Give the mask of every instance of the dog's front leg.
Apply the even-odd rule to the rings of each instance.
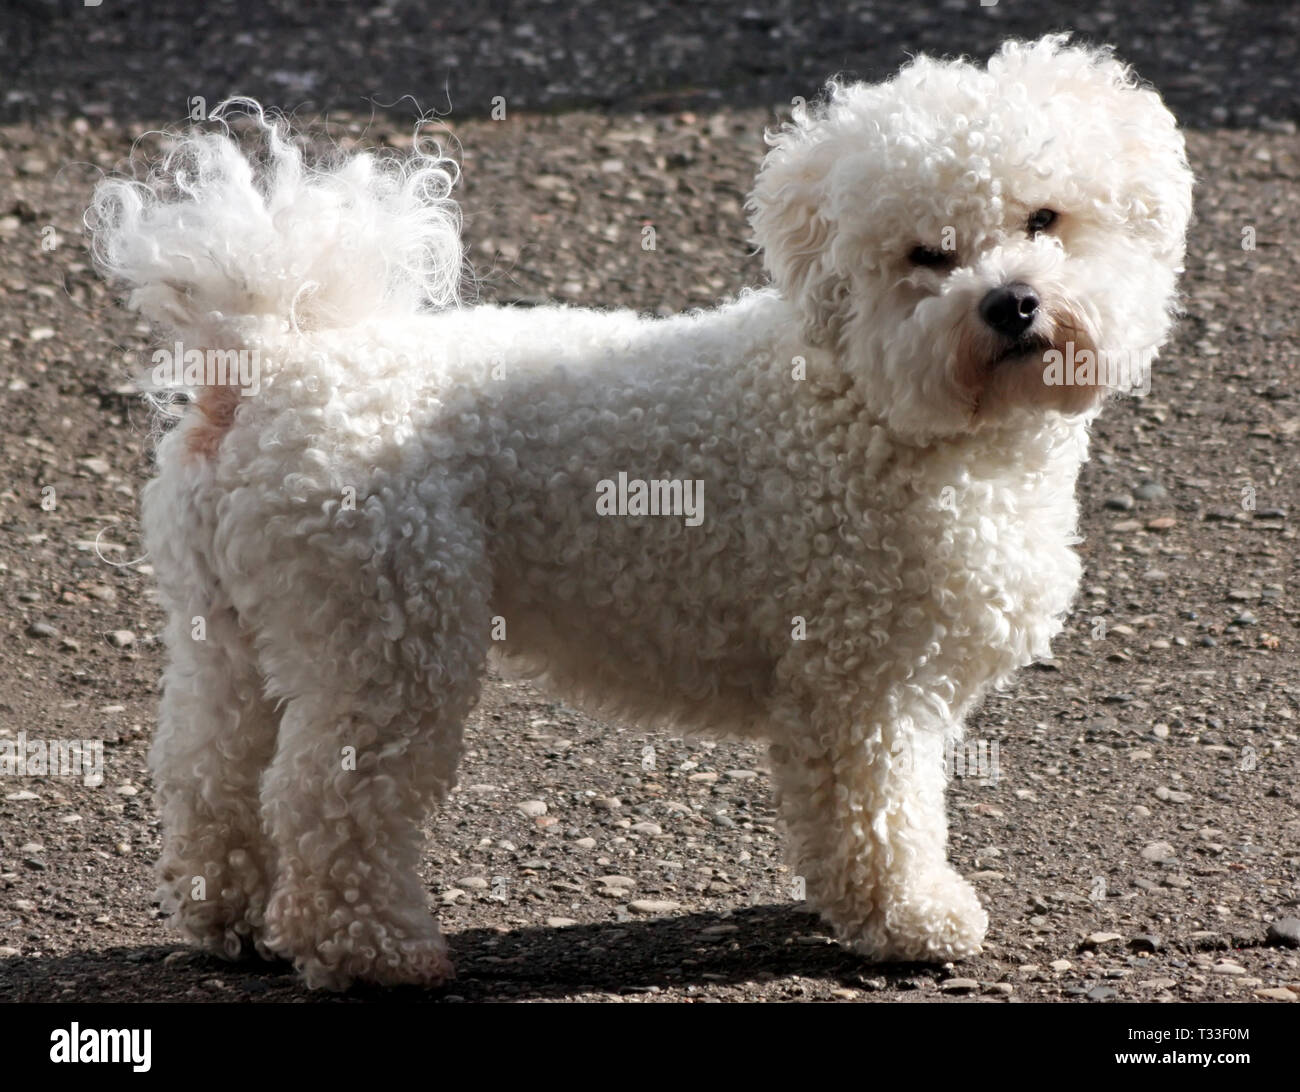
[[[811,905],[829,921],[842,941],[868,957],[880,960],[942,962],[978,953],[989,921],[971,885],[948,864],[946,857],[944,738],[942,726],[907,716],[872,725],[843,724],[813,716],[779,734],[771,749],[774,774],[790,842],[790,858]]]

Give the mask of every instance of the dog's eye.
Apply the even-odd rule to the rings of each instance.
[[[914,266],[929,268],[946,268],[953,264],[954,255],[949,252],[923,246],[915,246],[908,255],[908,262]]]
[[[1048,228],[1056,221],[1058,215],[1054,210],[1043,208],[1034,212],[1029,218],[1027,224],[1027,231],[1031,237]]]

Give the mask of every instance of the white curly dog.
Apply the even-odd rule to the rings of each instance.
[[[105,180],[87,216],[100,268],[130,288],[129,305],[171,331],[152,378],[195,397],[157,449],[158,473],[143,495],[143,531],[167,612],[167,667],[152,766],[162,816],[161,903],[187,935],[216,952],[290,957],[312,986],[443,982],[453,971],[417,869],[428,810],[451,788],[490,649],[549,680],[561,695],[636,719],[767,740],[794,869],[841,940],[872,959],[946,961],[979,952],[988,921],[972,887],[946,862],[945,750],[982,694],[1049,650],[1079,582],[1074,491],[1092,420],[1108,390],[1135,386],[1171,328],[1193,185],[1175,118],[1111,53],[1052,38],[1005,45],[986,65],[918,58],[883,85],[831,85],[825,101],[773,134],[748,207],[772,283],[715,309],[663,319],[564,307],[461,306],[462,254],[452,164],[426,144],[407,157],[354,154],[309,166],[288,130],[252,106],[255,151],[223,132],[187,134],[145,181]]]

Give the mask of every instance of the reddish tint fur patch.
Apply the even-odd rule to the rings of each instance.
[[[201,458],[214,458],[223,438],[233,424],[234,416],[242,397],[239,386],[204,386],[198,398],[196,410],[202,419],[191,426],[186,439],[187,448],[190,453]]]

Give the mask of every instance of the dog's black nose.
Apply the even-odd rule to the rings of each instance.
[[[1020,337],[1033,323],[1039,304],[1038,296],[1029,285],[1022,282],[1015,282],[989,291],[982,300],[979,307],[981,317],[989,327],[998,333],[1013,339]]]

